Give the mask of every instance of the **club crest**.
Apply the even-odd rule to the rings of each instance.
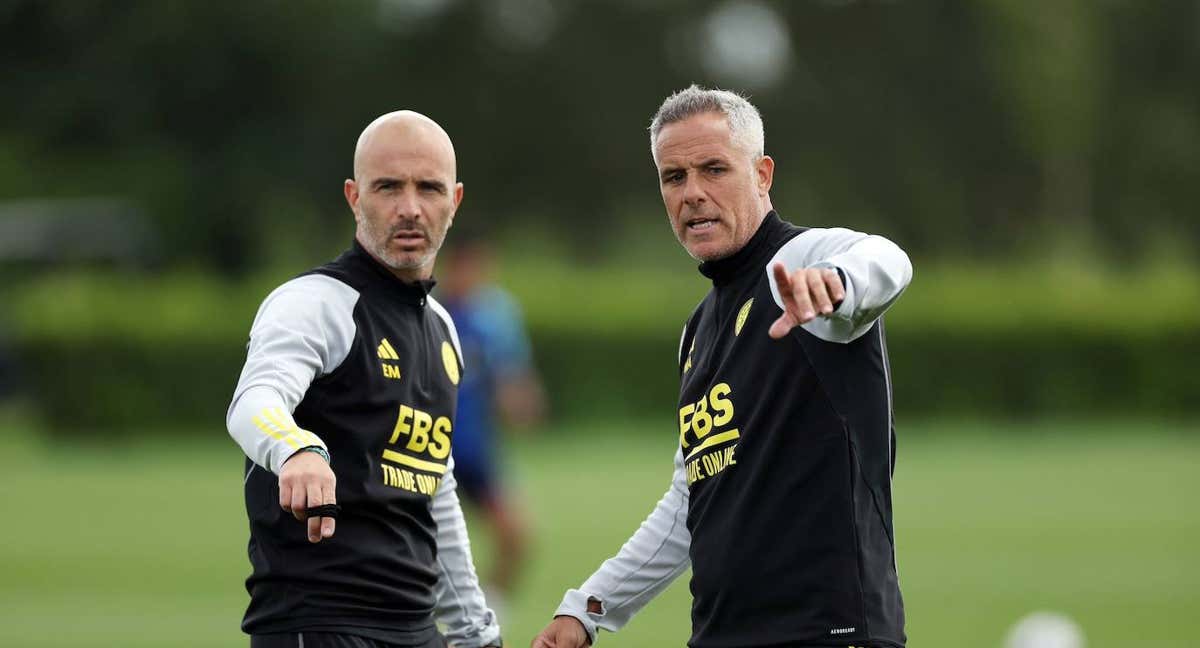
[[[754,300],[752,297],[742,306],[737,315],[735,323],[735,336],[739,335],[748,317]]]
[[[458,385],[460,378],[458,357],[452,345],[447,341],[443,341],[441,349],[444,366],[449,378],[454,385]]]

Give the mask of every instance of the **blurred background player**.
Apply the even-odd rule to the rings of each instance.
[[[500,454],[501,426],[528,432],[542,422],[547,408],[542,383],[532,363],[530,345],[519,306],[512,296],[493,281],[495,258],[491,245],[481,231],[462,231],[448,248],[449,261],[439,283],[439,297],[458,328],[466,368],[460,387],[452,454],[455,461],[460,495],[482,513],[494,541],[495,550],[487,583],[489,601],[500,613],[519,576],[527,548],[527,522],[518,498],[503,484],[500,475],[504,467]]]

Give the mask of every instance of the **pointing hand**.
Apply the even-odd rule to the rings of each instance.
[[[768,332],[771,338],[782,338],[796,326],[805,324],[820,316],[830,316],[845,297],[845,291],[840,277],[837,271],[831,268],[800,268],[789,274],[781,263],[777,263],[771,268],[784,306],[784,312],[771,326]]]

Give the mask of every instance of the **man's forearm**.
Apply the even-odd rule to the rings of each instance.
[[[572,616],[583,624],[591,640],[595,643],[597,628],[613,631],[619,630],[643,607],[688,568],[690,536],[686,525],[688,494],[681,453],[677,451],[672,484],[651,513],[615,556],[607,560],[578,589],[568,590],[555,614]]]
[[[325,449],[325,444],[316,434],[298,427],[282,397],[274,389],[263,386],[255,386],[244,391],[231,406],[227,415],[227,427],[230,434],[252,461],[272,472],[278,474],[284,462],[297,451],[305,447],[315,446]]]
[[[432,512],[437,528],[437,563],[439,579],[436,589],[438,619],[445,625],[447,637],[452,645],[464,648],[474,648],[499,644],[500,629],[493,612],[487,606],[474,568],[466,526],[455,490],[456,484],[452,469],[447,471],[433,499]]]

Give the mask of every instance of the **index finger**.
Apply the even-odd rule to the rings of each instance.
[[[316,516],[307,518],[306,522],[307,528],[307,536],[310,543],[318,543],[322,539],[321,530],[323,520],[328,519],[321,517]]]
[[[319,532],[321,538],[329,538],[333,536],[335,531],[336,521],[335,517],[323,517],[320,526]],[[323,494],[322,505],[336,504],[336,498],[335,487],[331,485],[326,485],[322,490]]]
[[[312,481],[307,486],[307,501],[302,514],[306,513],[307,509],[319,506],[324,504],[324,497],[322,493],[322,489],[319,483]],[[320,523],[323,518],[319,517],[307,517],[307,534],[310,542],[319,542],[321,538],[320,531]]]
[[[784,309],[789,311],[796,310],[796,303],[793,294],[791,277],[782,263],[776,263],[772,266],[772,271],[775,279],[779,294],[784,304]]]
[[[813,301],[808,281],[809,269],[801,268],[792,273],[786,273],[788,277],[788,290],[786,294],[780,293],[785,303],[785,310],[790,314],[797,324],[805,324],[815,317]],[[776,266],[778,272],[782,272],[781,266]]]

